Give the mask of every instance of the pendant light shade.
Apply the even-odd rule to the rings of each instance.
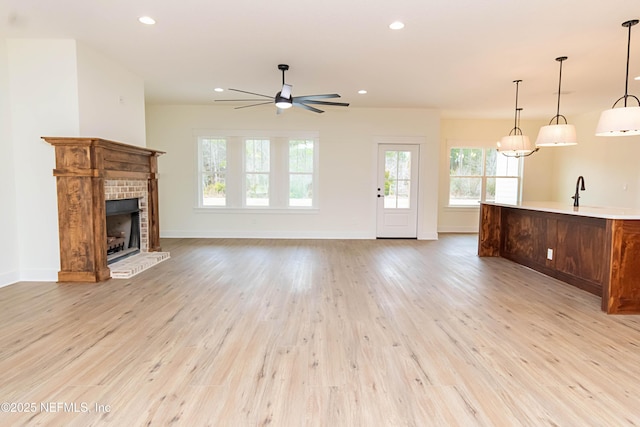
[[[613,108],[602,112],[596,130],[596,136],[615,136],[640,135],[640,107],[620,107],[618,108]]]
[[[501,139],[497,144],[497,151],[508,157],[523,157],[531,155],[539,149],[534,147],[533,147],[528,137],[522,134],[522,132],[519,126],[520,113],[523,109],[518,107],[518,95],[519,83],[523,80],[515,80],[516,86],[516,103],[514,123],[514,127],[507,136],[501,138]]]
[[[577,145],[577,139],[575,126],[567,124],[566,118],[560,114],[560,103],[562,72],[562,65],[564,60],[569,59],[565,56],[556,58],[556,61],[560,62],[560,67],[558,91],[557,111],[555,116],[550,120],[549,125],[541,127],[536,142],[536,147],[545,146],[560,146]],[[561,117],[565,121],[564,125],[559,123]]]
[[[601,113],[600,119],[597,126],[596,131],[596,136],[619,136],[640,135],[640,101],[636,96],[628,94],[629,66],[630,51],[631,31],[631,27],[638,24],[639,20],[631,20],[623,23],[622,26],[628,29],[627,61],[626,66],[625,94],[614,103],[612,108]],[[633,107],[627,106],[627,101],[632,97],[639,105]],[[616,108],[616,105],[623,100],[625,106]]]
[[[568,124],[551,124],[542,127],[539,132],[536,142],[536,146],[540,147],[543,146],[560,146],[577,145],[577,138],[575,126]]]
[[[504,155],[511,157],[516,157],[525,156],[531,154],[534,150],[528,137],[524,135],[509,135],[501,138],[498,144],[498,151]]]

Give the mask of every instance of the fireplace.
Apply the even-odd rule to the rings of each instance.
[[[106,214],[106,223],[107,237],[106,235],[107,265],[140,252],[140,221],[139,198],[131,198],[120,200],[107,200],[105,208]]]
[[[106,200],[136,199],[138,220],[131,220],[138,224],[138,251],[143,252],[161,252],[159,234],[157,158],[164,153],[160,151],[97,138],[63,137],[42,137],[55,148],[56,167],[53,172],[57,182],[58,216],[60,247],[60,270],[58,274],[58,282],[100,282],[112,277],[107,262],[109,247],[107,234],[118,233],[116,239],[124,237],[124,241],[116,244],[126,250],[131,243],[131,237],[121,236],[122,231],[107,231]],[[128,224],[130,235],[132,225]]]

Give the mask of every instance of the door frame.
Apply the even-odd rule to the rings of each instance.
[[[426,161],[428,150],[426,146],[426,138],[423,136],[376,136],[373,138],[372,151],[372,167],[371,208],[374,213],[373,229],[372,233],[373,239],[377,238],[377,214],[378,201],[377,196],[378,174],[378,152],[380,144],[391,145],[419,145],[419,163],[417,207],[417,239],[434,239],[429,236],[423,236],[422,232],[424,225],[423,213],[425,212],[425,191],[427,191],[427,187],[424,183]]]

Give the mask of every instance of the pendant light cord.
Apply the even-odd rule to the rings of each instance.
[[[518,134],[522,135],[522,132],[518,125],[519,114],[519,111],[523,109],[518,109],[518,103],[519,83],[523,80],[514,80],[514,83],[516,83],[516,89],[515,106],[514,127],[512,131],[514,135],[518,135]]]
[[[559,124],[560,112],[559,114],[560,108],[560,102],[561,90],[562,72],[562,68],[563,62],[566,57],[564,59],[560,59],[560,58],[557,59],[560,63],[559,79],[558,90],[557,111],[556,118],[556,124]]]
[[[565,56],[556,57],[556,61],[560,62],[559,80],[558,85],[557,109],[556,115],[550,120],[549,125],[551,125],[555,119],[556,125],[559,125],[559,118],[563,118],[566,125],[567,123],[566,117],[560,114],[560,103],[561,91],[562,73],[563,61],[569,58]]]
[[[612,108],[615,108],[618,102],[624,99],[624,107],[627,107],[628,98],[633,98],[637,101],[640,107],[640,99],[633,95],[628,95],[629,77],[630,49],[631,35],[631,27],[638,24],[639,20],[631,20],[623,23],[622,26],[628,28],[627,58],[626,61],[625,87],[625,94],[614,103]]]
[[[626,66],[625,87],[624,102],[624,106],[627,107],[628,89],[629,71],[630,53],[631,31],[631,27],[636,24],[633,24],[629,23],[628,26],[628,44],[627,53]]]

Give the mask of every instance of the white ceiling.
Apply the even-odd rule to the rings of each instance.
[[[568,115],[607,109],[624,93],[627,29],[620,25],[626,20],[640,18],[640,0],[236,0],[0,0],[0,37],[73,38],[104,54],[144,78],[148,104],[214,104],[214,99],[246,98],[233,92],[214,93],[214,87],[235,88],[274,96],[282,82],[277,63],[290,64],[286,82],[293,85],[293,96],[337,92],[354,107],[441,108],[444,117],[513,117],[515,98],[514,79],[522,79],[519,104],[523,108],[522,119],[549,118],[555,115],[559,65],[554,59],[559,56],[569,56],[563,67],[561,113]],[[630,93],[640,97],[640,65],[640,25],[632,28]],[[154,26],[143,26],[136,19],[145,14],[157,20]],[[406,28],[394,32],[387,27],[394,20],[404,21]],[[358,89],[367,89],[368,95],[357,95]]]

